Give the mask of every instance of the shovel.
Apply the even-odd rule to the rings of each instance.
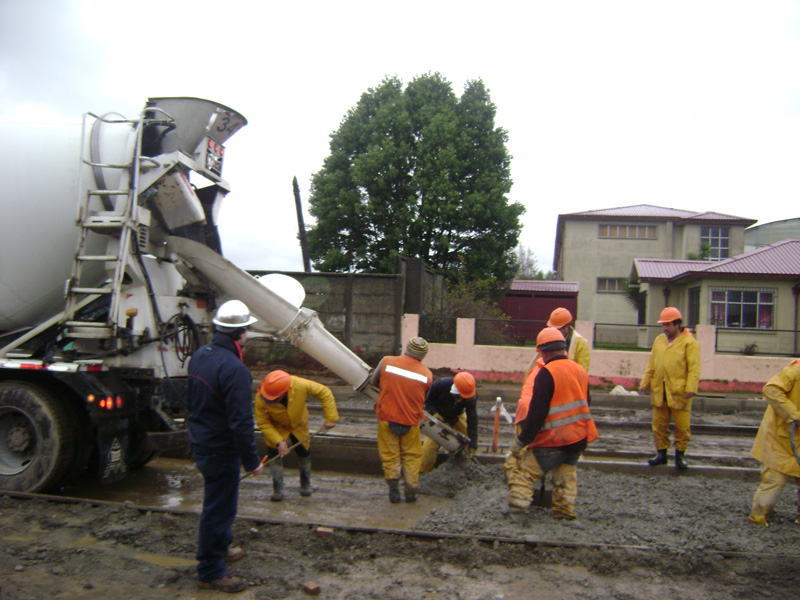
[[[287,449],[287,453],[302,444],[314,437],[326,429],[324,426],[315,432],[311,434],[302,440],[294,444]],[[278,454],[270,459],[268,459],[266,455],[261,459],[261,464],[265,466],[277,459],[282,457]],[[252,470],[243,475],[240,479],[240,481],[246,478],[252,474]]]

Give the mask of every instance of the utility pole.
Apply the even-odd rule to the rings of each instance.
[[[293,188],[296,206],[299,234],[299,238],[301,247],[304,269],[305,272],[310,273],[311,271],[310,256],[309,256],[302,210],[300,194],[297,178],[293,177]]]

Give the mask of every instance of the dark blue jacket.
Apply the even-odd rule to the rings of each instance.
[[[239,351],[234,341],[225,334],[215,333],[211,344],[202,347],[192,356],[188,370],[188,410],[187,423],[190,442],[196,453],[206,455],[217,454],[238,455],[246,471],[253,471],[260,463],[255,442],[255,429],[251,396],[252,376],[240,359]]]
[[[449,377],[435,380],[428,391],[424,406],[425,411],[431,414],[439,414],[448,426],[454,426],[461,414],[466,412],[467,430],[467,435],[470,439],[470,447],[478,448],[478,427],[477,396],[465,401],[459,394],[450,393],[455,378]]]

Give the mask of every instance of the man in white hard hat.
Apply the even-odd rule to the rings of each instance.
[[[211,343],[198,349],[192,357],[188,369],[187,400],[188,409],[187,427],[195,461],[204,479],[203,509],[200,518],[197,557],[198,587],[228,592],[239,592],[247,588],[246,580],[228,574],[226,563],[242,558],[244,550],[230,547],[233,538],[232,527],[237,511],[241,467],[256,476],[264,470],[255,445],[251,392],[252,376],[242,361],[242,349],[247,337],[247,328],[256,321],[245,304],[237,300],[231,300],[220,306],[213,321],[215,332]]]

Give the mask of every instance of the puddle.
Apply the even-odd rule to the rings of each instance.
[[[24,543],[36,541],[36,538],[31,536],[11,535],[7,536],[0,537],[0,540],[8,542],[20,542]]]
[[[197,560],[165,555],[146,553],[139,554],[135,554],[133,558],[152,565],[170,568],[193,567],[197,565]]]
[[[98,544],[98,539],[92,536],[85,536],[75,540],[72,544],[75,547],[82,548],[86,548],[91,547]]]
[[[284,521],[343,527],[407,529],[427,516],[430,512],[447,506],[452,500],[436,496],[419,495],[417,502],[392,504],[388,500],[388,488],[383,478],[375,475],[348,474],[326,471],[312,471],[313,496],[307,497],[299,496],[299,472],[295,469],[285,468],[285,498],[281,503],[268,500],[272,492],[272,480],[268,472],[257,477],[249,477],[241,482],[238,512],[238,516],[271,521]],[[86,484],[65,490],[62,495],[121,503],[129,502],[138,506],[171,509],[198,513],[202,511],[203,480],[192,461],[160,457],[122,481],[112,485]]]

